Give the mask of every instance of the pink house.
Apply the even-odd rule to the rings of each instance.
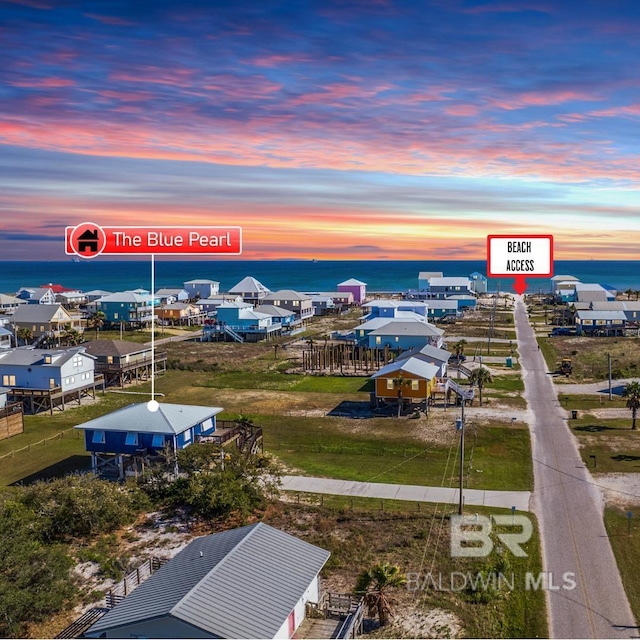
[[[351,278],[337,285],[338,292],[352,292],[355,304],[362,304],[366,298],[366,283],[353,278]]]

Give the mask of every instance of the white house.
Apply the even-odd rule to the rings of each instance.
[[[215,296],[219,293],[219,282],[206,279],[194,279],[183,283],[184,289],[187,292],[190,299],[197,299],[209,298]]]

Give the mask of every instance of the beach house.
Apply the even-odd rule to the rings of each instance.
[[[488,280],[486,276],[481,273],[476,271],[470,274],[469,278],[471,282],[471,288],[474,293],[478,294],[482,294],[487,293],[488,289]]]
[[[448,372],[448,364],[452,354],[447,350],[429,345],[412,349],[403,352],[397,356],[396,361],[400,361],[409,358],[417,358],[436,366],[438,370],[436,374],[437,378],[443,378],[447,376]]]
[[[320,602],[319,574],[330,556],[330,552],[261,522],[195,539],[85,632],[84,638],[293,638],[305,618],[308,605]]]
[[[428,407],[429,399],[435,386],[439,370],[438,366],[422,359],[410,356],[402,359],[398,358],[393,362],[386,365],[373,375],[376,402],[378,406],[382,403],[390,403],[395,404],[399,402],[415,405],[426,411]]]
[[[16,294],[17,298],[24,300],[29,304],[43,304],[52,305],[56,303],[55,294],[51,288],[47,287],[22,287]]]
[[[184,289],[188,294],[188,298],[192,300],[214,297],[219,293],[219,282],[206,279],[192,279],[194,280],[187,281],[183,283]]]
[[[152,371],[158,376],[166,372],[167,353],[155,349],[155,358],[151,347],[129,341],[119,340],[94,340],[83,345],[87,353],[95,359],[95,372],[104,376],[105,386],[117,386],[122,387],[129,383],[138,383],[150,380]]]
[[[595,336],[603,336],[624,335],[627,322],[627,317],[624,310],[609,311],[577,310],[575,314],[575,320],[576,332],[578,335]]]
[[[271,316],[256,309],[251,304],[244,302],[228,302],[217,307],[215,320],[206,321],[203,330],[203,338],[207,340],[222,339],[230,339],[240,342],[248,341],[254,342],[274,337],[282,332],[282,324]]]
[[[244,302],[253,304],[257,304],[266,296],[270,293],[270,290],[255,278],[251,276],[247,276],[230,289],[228,293],[241,296]]]
[[[369,332],[367,338],[369,348],[381,349],[387,347],[393,349],[399,349],[403,350],[430,345],[440,348],[443,343],[443,337],[444,331],[427,322],[393,320],[380,327]]]
[[[366,298],[366,283],[351,277],[350,279],[344,281],[337,285],[338,292],[345,292],[353,294],[353,302],[359,305],[365,302]]]
[[[594,283],[581,283],[579,282],[575,284],[575,301],[580,302],[609,301],[615,300],[615,293],[613,293],[601,285]]]
[[[37,305],[22,305],[15,310],[11,319],[11,325],[14,333],[18,334],[21,329],[28,330],[36,342],[57,342],[64,333],[72,329],[80,332],[84,331],[84,322],[80,316],[73,315],[60,304],[39,304]]]
[[[11,389],[10,395],[13,400],[22,402],[26,412],[35,413],[46,410],[52,412],[55,407],[65,408],[66,403],[73,401],[80,403],[81,399],[90,394],[95,398],[95,388],[103,386],[103,377],[95,374],[95,365],[94,358],[85,352],[84,346],[70,349],[47,350],[28,347],[21,347],[14,349],[0,351],[0,383],[3,387]]]
[[[429,282],[431,278],[443,278],[443,272],[431,271],[421,271],[418,275],[418,290],[427,290],[429,287]]]
[[[150,323],[153,317],[153,298],[149,295],[143,295],[133,292],[118,292],[98,299],[93,304],[96,311],[101,311],[105,314],[106,322],[113,324],[123,323],[138,326],[144,325]]]
[[[4,294],[0,294],[0,313],[6,313],[10,312],[14,310],[19,306],[27,304],[27,301],[13,296]]]
[[[216,430],[216,416],[224,410],[220,407],[216,407],[161,403],[156,411],[150,411],[146,402],[130,405],[74,427],[84,432],[85,450],[91,453],[93,473],[105,476],[113,476],[121,479],[128,475],[135,475],[141,471],[141,466],[151,457],[160,453],[167,447],[174,451],[183,449],[195,442],[198,437],[212,435]]]
[[[206,314],[202,309],[195,304],[184,302],[176,302],[169,304],[164,304],[156,309],[156,315],[160,323],[167,325],[186,325],[188,326],[202,322]]]
[[[310,296],[290,289],[285,289],[269,293],[260,300],[261,304],[265,303],[281,307],[295,313],[296,319],[300,324],[313,316],[313,308],[312,301]]]
[[[160,288],[155,293],[155,297],[160,300],[160,304],[172,304],[178,302],[185,302],[190,299],[190,295],[184,288]]]

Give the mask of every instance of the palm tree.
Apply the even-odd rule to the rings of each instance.
[[[630,288],[623,292],[628,296],[628,300],[632,299],[631,298],[631,296],[634,292],[635,291]]]
[[[33,339],[33,334],[32,330],[26,327],[22,327],[18,329],[17,334],[18,339],[22,341],[26,345],[30,343]]]
[[[60,339],[63,344],[67,346],[75,346],[81,343],[82,339],[82,334],[78,331],[72,328],[68,328],[61,334]]]
[[[401,372],[399,376],[393,379],[393,387],[397,389],[398,407],[398,413],[397,417],[400,418],[403,406],[403,388],[411,386],[412,382],[411,379],[404,378]]]
[[[631,382],[626,385],[622,392],[622,396],[627,398],[626,407],[630,409],[632,413],[632,430],[637,430],[636,420],[637,416],[637,412],[640,407],[640,383],[636,382]]]
[[[389,588],[396,588],[406,583],[406,577],[401,574],[398,566],[383,563],[364,571],[360,574],[354,591],[356,595],[362,596],[368,609],[369,615],[377,615],[381,626],[387,625],[392,615],[392,603],[387,594]]]
[[[469,378],[471,384],[477,384],[479,392],[479,401],[481,407],[482,405],[482,390],[486,384],[493,382],[493,379],[490,370],[485,367],[481,366],[479,368],[474,370]]]
[[[455,351],[456,358],[459,360],[464,353],[464,349],[467,344],[467,340],[463,338],[454,343],[453,348]]]
[[[101,311],[97,311],[87,320],[87,326],[90,328],[95,328],[96,332],[96,341],[99,337],[99,330],[104,326],[106,319],[106,314]]]

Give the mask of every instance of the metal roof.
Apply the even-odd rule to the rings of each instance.
[[[215,284],[219,285],[220,284],[218,281],[214,281],[207,279],[194,279],[192,280],[186,281],[183,283],[184,285],[191,284]]]
[[[366,283],[361,281],[354,278],[351,278],[347,280],[338,284],[337,286],[360,286],[365,285],[366,287]]]
[[[32,366],[41,365],[45,367],[58,368],[77,355],[82,355],[92,360],[96,359],[91,355],[85,352],[85,346],[68,349],[53,350],[43,349],[36,349],[29,347],[22,347],[0,351],[0,366]],[[45,355],[51,358],[51,363],[45,363]]]
[[[596,311],[616,311],[625,309],[625,302],[617,301],[603,301],[595,300],[590,303],[591,310]]]
[[[575,313],[580,319],[593,320],[626,320],[626,316],[624,311],[598,311],[580,310]]]
[[[442,278],[443,276],[443,272],[431,271],[421,271],[420,273],[419,271],[418,279],[423,280],[428,280],[432,278],[438,277]]]
[[[310,296],[290,289],[283,289],[275,292],[270,293],[263,299],[268,300],[310,300]]]
[[[262,523],[252,525],[196,539],[90,628],[84,635],[96,636],[108,629],[116,630],[124,626],[164,616],[172,616],[203,631],[212,637],[225,638],[273,638],[331,555],[328,551]]]
[[[434,378],[439,373],[440,367],[416,357],[411,357],[404,359],[395,361],[383,367],[376,373],[371,378],[387,377],[398,372],[406,372],[430,380]]]
[[[410,357],[422,357],[431,358],[436,361],[443,362],[448,362],[452,354],[447,350],[438,348],[431,345],[426,345],[422,347],[416,347],[400,354],[396,359],[396,361]]]
[[[443,335],[444,331],[428,323],[422,322],[403,322],[395,320],[371,332],[369,335],[378,336],[376,335],[385,336],[389,335],[404,336],[424,336]]]
[[[184,405],[160,403],[158,410],[152,413],[147,407],[147,403],[132,404],[100,417],[73,427],[82,430],[90,429],[106,431],[118,431],[146,433],[178,434],[199,423],[222,412],[224,408],[192,405]]]
[[[429,279],[429,283],[431,287],[438,286],[458,286],[471,287],[471,282],[468,277],[434,277]]]
[[[124,292],[119,292],[108,295],[96,300],[100,303],[105,303],[113,302],[120,303],[124,302],[143,303],[151,305],[151,298],[150,294],[141,295],[132,291],[126,291]]]
[[[256,309],[260,312],[273,317],[288,317],[293,316],[296,314],[292,311],[275,305],[261,305]]]
[[[233,287],[229,289],[229,293],[255,293],[266,294],[270,293],[270,290],[256,279],[250,276],[246,276]]]

